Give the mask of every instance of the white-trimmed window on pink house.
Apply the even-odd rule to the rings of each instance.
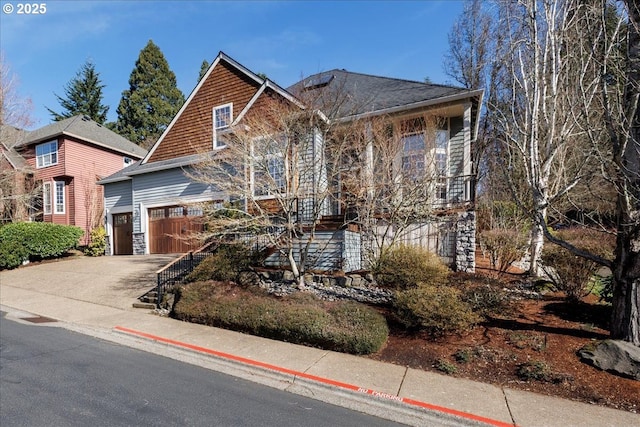
[[[54,211],[55,214],[65,214],[65,181],[55,181],[54,206],[55,210]]]
[[[58,141],[49,141],[36,146],[36,164],[37,168],[42,168],[54,165],[58,163]]]
[[[214,127],[213,132],[213,148],[223,148],[226,146],[223,141],[220,140],[217,135],[219,131],[227,128],[231,125],[233,118],[233,103],[230,103],[219,106],[213,108],[213,123]]]
[[[51,183],[49,182],[44,182],[43,184],[42,195],[43,209],[43,213],[49,215],[52,213],[52,209],[51,188]]]

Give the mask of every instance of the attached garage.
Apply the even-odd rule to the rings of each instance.
[[[197,233],[202,232],[204,228],[203,213],[201,208],[197,206],[167,206],[169,207],[150,208],[148,211],[149,225],[149,249],[151,254],[185,253],[197,249],[200,243]]]

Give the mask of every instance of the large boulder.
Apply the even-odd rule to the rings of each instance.
[[[578,354],[583,361],[600,369],[625,377],[640,381],[640,348],[628,342],[615,340],[606,340],[593,345],[588,345],[579,350]]]

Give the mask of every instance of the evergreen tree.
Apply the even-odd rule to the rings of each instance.
[[[141,146],[148,148],[158,139],[184,103],[184,96],[177,86],[175,74],[171,71],[167,62],[159,47],[150,40],[140,53],[129,79],[129,89],[123,91],[122,97],[117,110],[118,116],[116,124],[116,130],[120,135]]]
[[[207,71],[210,66],[210,64],[207,60],[203,60],[202,64],[201,65],[198,81],[199,82],[205,75]]]
[[[88,116],[93,120],[103,125],[106,120],[109,107],[102,104],[103,95],[101,90],[106,86],[101,83],[98,71],[96,72],[94,64],[88,59],[82,66],[75,76],[64,86],[65,97],[56,96],[63,110],[59,113],[47,108],[56,122],[79,114],[83,114]]]

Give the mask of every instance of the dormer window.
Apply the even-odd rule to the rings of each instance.
[[[218,135],[219,131],[227,128],[230,126],[233,119],[233,107],[232,103],[219,106],[213,108],[213,122],[214,126],[213,133],[214,145],[213,143],[214,148],[222,148],[226,146],[223,142],[218,140]]]
[[[37,168],[43,168],[49,166],[58,164],[58,145],[57,141],[50,141],[36,146],[36,164]]]

